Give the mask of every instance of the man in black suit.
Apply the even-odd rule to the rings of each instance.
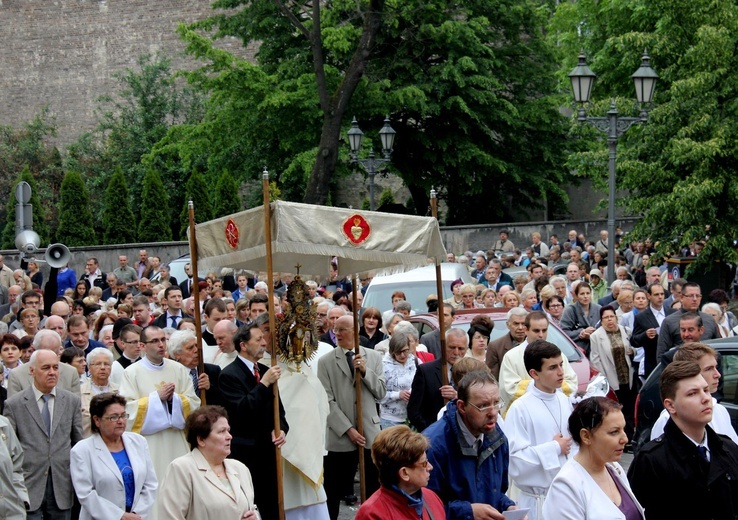
[[[666,316],[672,314],[675,310],[664,308],[664,302],[665,292],[662,286],[658,283],[654,283],[648,286],[649,299],[650,303],[648,307],[643,311],[638,313],[635,317],[633,332],[631,342],[634,347],[639,347],[644,348],[644,368],[643,373],[646,379],[658,363],[656,355],[657,349],[659,330]]]
[[[434,355],[435,359],[440,359],[441,355],[440,327],[432,331],[424,334],[420,339],[420,344],[426,346],[427,350]],[[444,330],[448,330],[451,328],[455,311],[452,305],[448,303],[444,303],[443,308]]]
[[[288,426],[281,400],[279,404],[281,432],[274,432],[273,407],[274,394],[271,385],[277,382],[282,373],[279,365],[268,368],[258,362],[264,355],[267,345],[263,333],[255,323],[250,323],[241,327],[234,338],[234,344],[240,353],[237,359],[221,371],[219,382],[222,401],[228,412],[231,419],[231,433],[233,437],[231,444],[231,457],[240,461],[250,468],[255,468],[254,488],[256,500],[262,518],[269,519],[278,518],[275,448],[284,444]]]
[[[197,346],[197,338],[193,331],[189,330],[180,330],[175,332],[170,336],[167,348],[171,359],[177,361],[190,371],[190,376],[193,381],[193,385],[197,396],[201,397],[202,390],[206,390],[207,405],[220,405],[221,401],[219,387],[219,380],[221,369],[219,366],[207,363],[203,363],[204,373],[199,373],[198,369],[199,353]]]
[[[204,311],[205,324],[202,329],[202,338],[205,343],[210,346],[218,346],[213,333],[215,326],[219,321],[227,319],[227,307],[225,302],[220,298],[210,298],[204,306]]]
[[[319,340],[323,342],[327,343],[335,347],[337,346],[335,334],[333,330],[336,322],[340,317],[346,315],[346,311],[342,307],[334,306],[328,310],[327,324],[328,324],[327,332],[320,336]]]
[[[187,299],[191,296],[192,292],[191,288],[194,280],[193,274],[191,270],[191,264],[187,263],[184,268],[187,275],[187,279],[180,283],[179,286],[181,290],[183,299]],[[197,281],[205,281],[202,279],[197,277]]]
[[[191,317],[182,310],[183,301],[183,297],[181,288],[175,285],[166,288],[164,294],[164,301],[161,303],[167,308],[166,312],[161,314],[153,323],[156,326],[163,329],[167,327],[171,327],[176,329],[183,318]]]
[[[462,329],[452,328],[446,332],[446,344],[447,366],[443,368],[441,359],[419,365],[412,383],[410,399],[407,407],[408,417],[411,423],[418,431],[422,431],[437,420],[438,413],[445,404],[445,400],[456,399],[456,391],[451,384],[451,369],[454,364],[465,356],[468,349],[468,336]],[[449,384],[442,386],[442,368],[447,371]]]

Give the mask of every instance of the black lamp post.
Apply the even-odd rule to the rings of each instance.
[[[592,87],[596,76],[587,65],[584,51],[579,56],[579,62],[569,75],[571,81],[575,102],[579,104],[577,119],[580,123],[589,123],[598,130],[606,134],[609,148],[608,252],[607,273],[607,282],[612,283],[615,279],[615,217],[616,171],[617,145],[619,138],[634,124],[647,122],[649,106],[652,100],[656,82],[658,76],[649,63],[650,57],[645,50],[640,68],[631,76],[634,82],[636,93],[636,98],[641,110],[638,117],[620,117],[613,99],[606,117],[591,117],[586,115],[584,104],[589,102]]]
[[[351,129],[347,132],[350,146],[350,155],[352,163],[358,163],[364,168],[369,176],[370,184],[370,210],[375,211],[374,182],[374,178],[377,173],[380,166],[390,161],[390,157],[393,150],[393,146],[396,133],[390,125],[389,117],[387,116],[384,121],[384,125],[379,132],[382,148],[383,158],[376,158],[372,148],[367,159],[358,159],[358,153],[361,148],[363,137],[363,132],[359,129],[358,122],[354,116]]]

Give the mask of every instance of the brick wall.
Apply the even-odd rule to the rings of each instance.
[[[81,133],[92,128],[95,122],[94,113],[98,96],[116,91],[116,82],[111,75],[128,67],[135,67],[138,56],[145,53],[163,52],[171,58],[175,69],[181,69],[196,63],[182,59],[183,45],[174,31],[180,22],[191,22],[205,18],[211,14],[210,0],[0,0],[0,19],[2,23],[0,34],[0,125],[19,125],[31,119],[46,104],[58,123],[58,142],[62,145],[70,143]],[[253,50],[244,50],[236,39],[222,41],[222,46],[249,58],[253,58]]]

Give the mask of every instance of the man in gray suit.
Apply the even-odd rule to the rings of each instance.
[[[5,415],[16,432],[24,451],[23,472],[30,500],[30,509],[26,517],[30,520],[69,520],[74,496],[70,472],[70,450],[82,437],[80,396],[57,387],[60,363],[57,354],[49,350],[38,350],[32,354],[29,364],[33,382],[31,386],[9,398],[5,405]]]
[[[31,387],[33,382],[29,364],[25,364],[11,370],[8,379],[7,393],[9,397],[26,389]],[[39,330],[34,337],[33,346],[35,351],[44,350],[49,350],[54,352],[58,357],[62,351],[62,340],[58,333],[52,330]],[[64,363],[59,365],[58,372],[58,384],[60,388],[71,392],[78,396],[80,395],[80,382],[79,375],[76,369],[70,365]]]
[[[359,354],[354,355],[354,325],[352,316],[342,316],[336,320],[334,330],[338,347],[318,360],[318,377],[326,391],[329,403],[329,413],[327,421],[326,446],[328,453],[324,459],[324,482],[330,519],[336,520],[338,516],[340,499],[353,493],[353,480],[358,465],[358,449],[364,449],[366,493],[368,498],[379,486],[377,470],[371,459],[371,446],[379,430],[379,419],[375,402],[385,397],[386,389],[381,353],[361,347]],[[361,372],[361,410],[363,421],[363,435],[357,431],[355,376],[356,371]]]
[[[700,286],[693,282],[689,282],[683,285],[681,296],[682,308],[678,311],[671,314],[663,320],[658,337],[656,356],[656,364],[660,362],[664,354],[674,347],[681,345],[683,341],[680,328],[680,321],[682,314],[690,312],[697,313],[701,318],[703,329],[701,336],[701,341],[720,338],[720,334],[716,322],[709,314],[699,311],[702,295]]]

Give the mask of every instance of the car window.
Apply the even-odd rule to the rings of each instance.
[[[570,363],[581,361],[581,354],[571,343],[567,336],[561,331],[550,325],[548,331],[548,341],[556,345],[567,358]],[[494,320],[494,328],[490,336],[490,341],[494,340],[508,333],[508,329],[504,320]],[[453,326],[468,331],[470,323],[460,323]]]
[[[415,313],[423,313],[427,312],[426,299],[430,294],[436,294],[436,288],[435,281],[423,283],[409,283],[399,286],[395,284],[379,285],[370,285],[364,297],[362,305],[363,308],[372,307],[376,307],[383,312],[392,308],[392,295],[395,291],[399,290],[403,292],[410,303]],[[450,293],[446,294],[447,290],[444,287],[444,298],[450,297]]]
[[[724,403],[730,403],[738,405],[738,353],[734,352],[722,352],[723,385]]]

